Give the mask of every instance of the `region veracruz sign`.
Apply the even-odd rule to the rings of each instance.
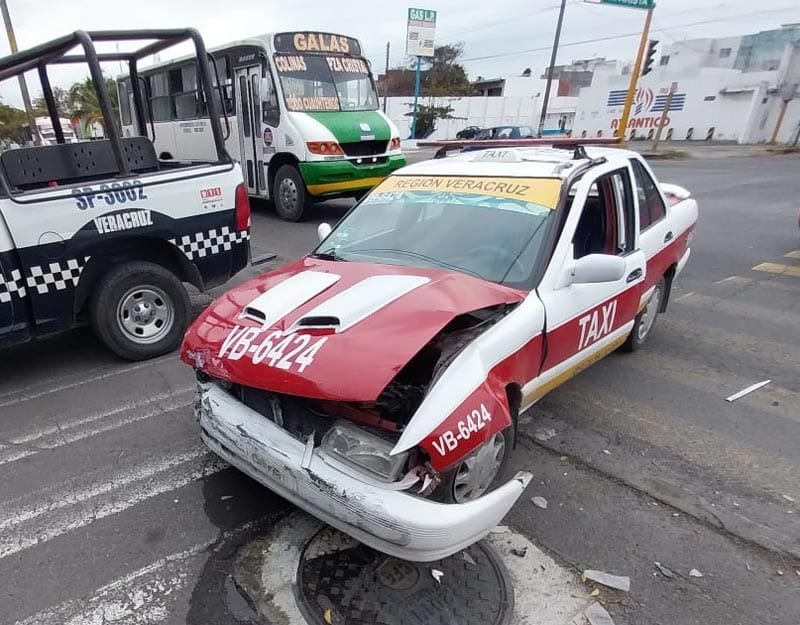
[[[410,8],[408,10],[407,30],[406,53],[411,56],[421,56],[432,57],[434,54],[434,41],[437,12],[433,10]]]

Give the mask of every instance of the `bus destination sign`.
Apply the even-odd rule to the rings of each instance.
[[[357,56],[361,55],[360,45],[357,39],[347,36],[328,33],[303,31],[277,34],[274,38],[274,47],[276,52],[283,53],[336,53]]]

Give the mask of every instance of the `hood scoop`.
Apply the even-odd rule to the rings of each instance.
[[[295,321],[286,332],[290,333],[303,329],[331,329],[336,333],[341,333],[413,290],[429,282],[431,278],[420,276],[398,275],[381,275],[366,278],[318,305]]]
[[[276,285],[249,302],[242,311],[239,318],[246,318],[255,321],[265,327],[271,327],[292,311],[321,293],[341,279],[339,275],[328,273],[312,271],[305,271],[290,277]]]

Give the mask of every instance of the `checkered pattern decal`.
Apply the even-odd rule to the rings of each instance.
[[[201,232],[191,235],[183,236],[177,239],[171,239],[170,242],[175,245],[186,255],[189,260],[194,260],[225,251],[230,251],[233,245],[250,239],[249,230],[238,232],[231,232],[228,226],[215,228],[205,232]]]
[[[64,262],[53,262],[46,266],[31,266],[30,275],[27,279],[27,285],[30,290],[35,288],[38,294],[43,295],[52,291],[61,291],[77,286],[80,275],[89,257],[82,259],[70,259]]]
[[[26,296],[25,282],[19,270],[12,270],[10,277],[6,277],[3,273],[0,273],[0,303],[9,303],[14,293],[21,298]]]

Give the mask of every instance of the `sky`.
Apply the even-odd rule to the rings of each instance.
[[[227,3],[220,0],[87,0],[7,0],[19,48],[29,47],[77,29],[162,28],[191,26],[199,29],[209,47],[263,33],[290,30],[320,30],[345,34],[360,38],[365,55],[372,61],[374,75],[384,71],[386,42],[391,43],[390,67],[407,63],[405,52],[406,15],[408,6],[437,10],[436,45],[464,42],[463,62],[471,79],[518,75],[529,66],[536,75],[542,73],[548,65],[560,0],[412,0],[403,3],[395,0],[293,0],[284,3],[271,0],[239,0]],[[734,36],[775,28],[782,24],[800,22],[800,2],[794,0],[659,0],[654,13],[651,37],[664,44],[693,38]],[[633,59],[646,12],[640,10],[592,4],[579,0],[567,0],[558,63],[598,56],[626,60]],[[84,66],[59,67],[51,72],[52,83],[66,87],[89,74]],[[0,82],[0,97],[4,103],[19,106],[21,101],[17,84],[15,80]],[[37,76],[29,74],[29,88],[34,98],[40,91]],[[184,49],[162,53],[162,60],[186,53]],[[103,68],[112,76],[121,73],[118,63]],[[9,54],[8,40],[1,38],[0,55]]]

